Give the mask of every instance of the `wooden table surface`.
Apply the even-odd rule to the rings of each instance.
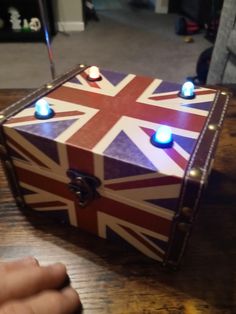
[[[104,241],[70,227],[61,226],[45,219],[40,219],[31,214],[23,214],[15,205],[2,169],[0,167],[0,259],[3,261],[22,257],[26,255],[34,255],[43,265],[60,261],[66,264],[74,287],[79,291],[84,308],[84,314],[95,314],[106,313],[123,314],[127,313],[138,314],[145,314],[152,313],[163,314],[236,313],[236,160],[236,97],[231,102],[218,148],[214,166],[205,197],[201,205],[197,221],[180,269],[174,272],[163,269],[158,263],[147,258],[138,253],[124,251],[109,244]],[[29,90],[0,90],[0,110],[25,95]]]

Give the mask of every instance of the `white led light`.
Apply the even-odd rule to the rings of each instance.
[[[94,80],[96,80],[100,78],[100,71],[98,67],[96,66],[91,66],[89,69],[89,79]]]
[[[50,110],[49,105],[47,101],[43,99],[41,99],[37,101],[35,105],[35,109],[38,114],[43,116],[47,116]]]

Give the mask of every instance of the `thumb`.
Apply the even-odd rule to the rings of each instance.
[[[71,314],[78,311],[82,308],[79,297],[77,293],[74,289],[70,288],[64,288],[61,292],[57,291],[46,291],[32,297],[25,299],[21,301],[14,301],[5,303],[0,309],[0,314],[17,314],[21,313],[28,314],[46,314],[50,313],[57,314]]]

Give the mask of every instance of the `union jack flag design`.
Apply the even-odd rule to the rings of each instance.
[[[34,103],[8,120],[4,125],[8,145],[26,204],[38,211],[52,212],[66,216],[71,224],[102,237],[129,244],[150,257],[160,261],[164,260],[169,244],[172,223],[176,213],[182,184],[187,166],[212,106],[216,91],[204,88],[196,89],[196,99],[186,100],[178,97],[180,85],[153,78],[117,73],[101,69],[101,81],[93,82],[87,80],[88,68],[44,97],[55,111],[55,116],[48,120],[37,120],[34,116]],[[68,169],[76,169],[97,177],[102,183],[98,190],[101,197],[96,199],[85,208],[80,208],[77,198],[68,188],[69,179],[66,173]],[[174,143],[173,148],[163,149],[155,147],[149,142],[157,127],[164,124],[172,128]]]

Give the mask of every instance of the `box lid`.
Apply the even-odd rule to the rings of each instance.
[[[48,139],[71,146],[72,151],[77,148],[105,157],[106,161],[104,170],[106,179],[112,179],[116,177],[157,172],[182,178],[186,169],[189,158],[193,151],[212,106],[216,91],[204,88],[196,89],[196,99],[181,99],[178,95],[181,85],[147,77],[117,73],[105,70],[101,70],[103,80],[96,82],[87,81],[87,74],[85,70],[44,97],[55,111],[55,116],[48,120],[37,120],[34,116],[34,103],[10,119],[6,124],[29,135],[34,135]],[[172,128],[174,143],[173,148],[169,149],[157,148],[150,143],[150,138],[155,132],[159,126],[164,124]]]

